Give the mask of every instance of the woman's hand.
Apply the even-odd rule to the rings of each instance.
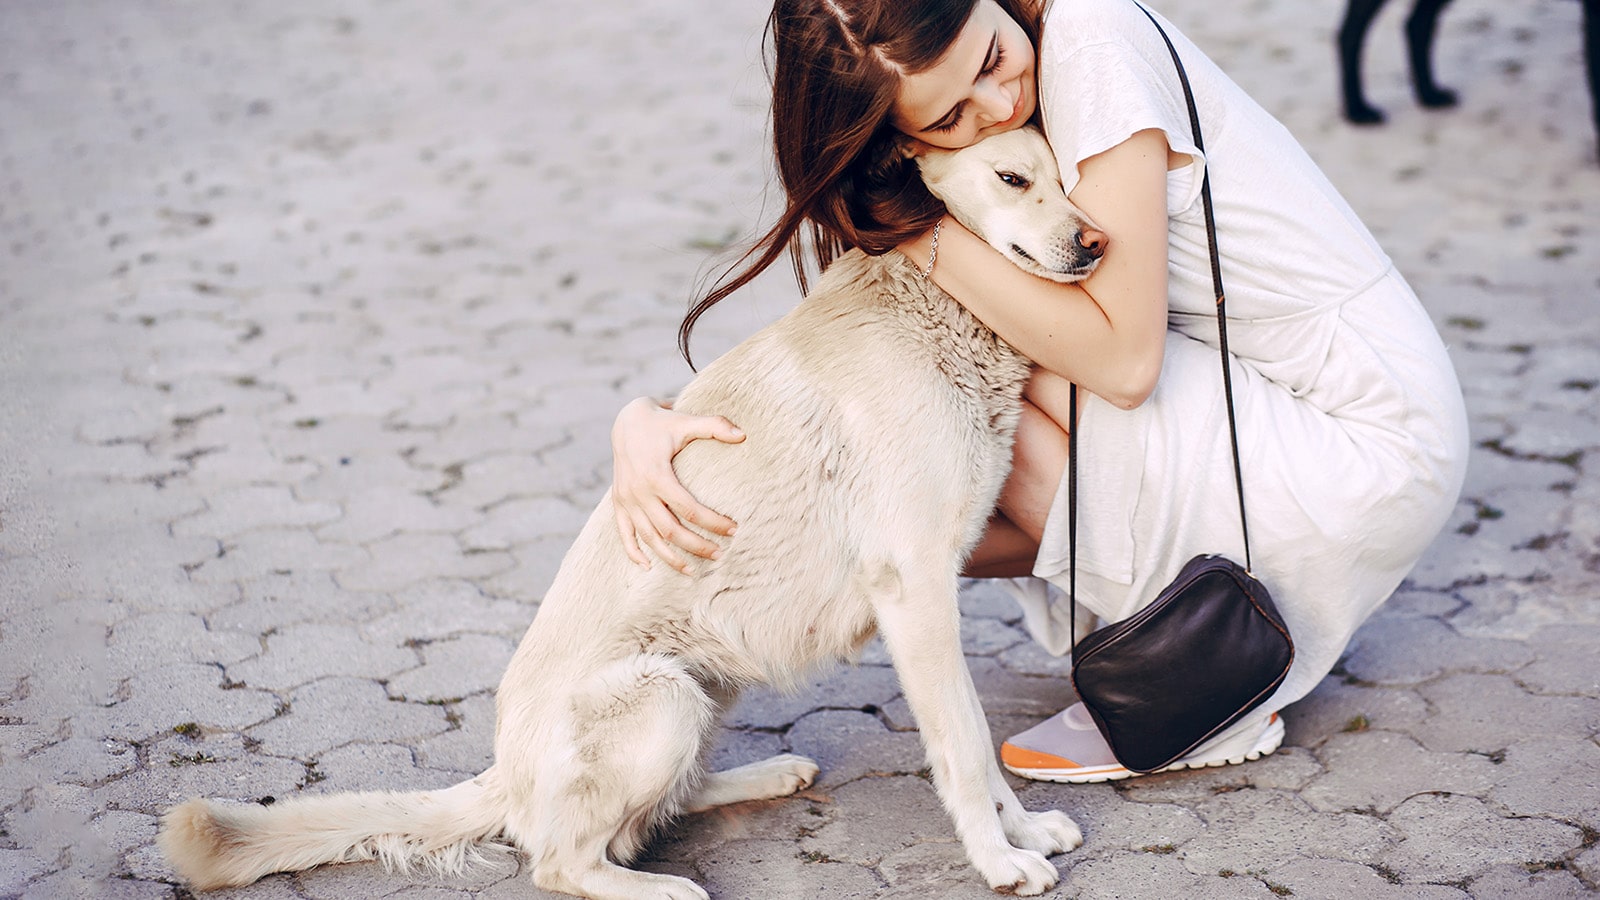
[[[643,547],[647,547],[674,569],[687,573],[690,565],[680,550],[705,559],[717,559],[721,552],[716,544],[684,526],[686,521],[713,533],[732,536],[736,522],[699,503],[680,483],[670,463],[677,453],[695,439],[715,439],[729,444],[744,441],[744,434],[724,417],[683,415],[643,397],[628,403],[619,413],[612,429],[613,471],[612,497],[617,526],[628,558],[646,569],[651,563]]]

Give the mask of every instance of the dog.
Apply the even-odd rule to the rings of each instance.
[[[1349,0],[1337,39],[1344,113],[1348,121],[1357,124],[1379,124],[1385,120],[1384,114],[1366,100],[1362,85],[1362,50],[1367,33],[1384,0]],[[1450,0],[1416,0],[1404,28],[1413,87],[1419,104],[1428,108],[1443,108],[1457,104],[1456,92],[1438,85],[1433,74],[1433,47],[1438,18]]]
[[[1001,774],[960,643],[957,599],[959,567],[981,536],[1008,469],[1029,363],[899,253],[869,256],[855,249],[837,258],[798,307],[709,365],[682,391],[676,409],[729,415],[746,432],[741,445],[694,441],[673,461],[680,480],[701,499],[741,523],[718,561],[697,560],[694,574],[629,563],[614,525],[610,494],[603,498],[567,554],[498,688],[494,764],[474,779],[438,791],[307,796],[266,806],[190,800],[165,814],[158,843],[177,872],[197,890],[243,885],[272,872],[364,859],[457,872],[483,842],[502,837],[526,855],[538,887],[603,900],[705,900],[707,893],[691,880],[625,868],[655,828],[678,815],[731,803],[785,796],[810,785],[820,770],[813,761],[791,754],[707,775],[702,765],[720,716],[747,685],[791,687],[821,664],[851,659],[874,633],[881,633],[920,729],[937,791],[974,866],[995,891],[1035,896],[1056,884],[1057,870],[1046,857],[1081,845],[1077,824],[1060,811],[1026,812]],[[1043,134],[1023,128],[958,151],[905,151],[927,186],[955,218],[1029,272],[1067,283],[1087,277],[1104,251],[1106,237],[1067,200]]]
[[[1346,12],[1338,33],[1337,43],[1344,114],[1348,121],[1361,125],[1382,123],[1385,119],[1383,112],[1366,101],[1362,87],[1361,62],[1365,37],[1384,0],[1348,0]],[[1437,84],[1433,72],[1433,47],[1438,18],[1450,0],[1416,0],[1405,26],[1407,52],[1414,91],[1420,105],[1430,108],[1444,108],[1457,105],[1456,92]],[[1596,132],[1600,135],[1600,0],[1581,0],[1583,40],[1586,76]]]

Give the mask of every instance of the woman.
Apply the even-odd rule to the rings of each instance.
[[[1173,767],[1242,762],[1276,750],[1284,730],[1276,711],[1307,693],[1331,669],[1357,627],[1399,583],[1446,521],[1460,490],[1467,451],[1465,412],[1453,368],[1423,308],[1372,237],[1295,140],[1164,19],[1192,82],[1207,150],[1195,147],[1181,87],[1162,36],[1134,0],[1057,0],[1041,15],[1021,0],[779,0],[769,21],[774,47],[773,135],[788,206],[775,227],[687,317],[679,336],[684,348],[696,317],[790,250],[801,262],[803,231],[822,266],[846,247],[905,254],[975,315],[1037,363],[1017,439],[1014,468],[968,574],[1013,577],[1028,630],[1055,654],[1069,651],[1067,564],[1065,468],[1069,428],[1079,435],[1080,529],[1076,583],[1079,602],[1102,619],[1115,622],[1139,610],[1198,552],[1242,556],[1218,353],[1207,238],[1198,197],[1202,170],[1209,171],[1229,314],[1229,339],[1255,574],[1272,591],[1297,643],[1297,660],[1284,684],[1265,705]],[[891,150],[897,134],[942,147],[961,147],[1041,117],[1071,197],[1111,238],[1100,268],[1080,285],[1059,285],[1026,275],[942,212]],[[715,558],[717,544],[682,524],[731,535],[735,523],[697,503],[672,477],[670,459],[689,440],[741,438],[726,420],[683,416],[640,399],[620,413],[613,431],[618,526],[634,562],[649,565],[647,550],[681,569],[685,552]],[[1006,742],[1001,757],[1018,775],[1060,782],[1127,777],[1078,704]],[[1068,420],[1068,391],[1081,388],[1080,421]]]

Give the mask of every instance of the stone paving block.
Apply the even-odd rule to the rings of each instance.
[[[537,603],[552,583],[561,563],[571,546],[572,539],[567,536],[540,539],[522,544],[509,552],[514,564],[506,570],[491,577],[479,579],[478,583],[487,594],[528,603]]]
[[[588,520],[594,510],[588,508],[580,509],[561,497],[541,496],[509,499],[488,504],[480,524],[464,530],[461,535],[462,545],[475,550],[508,550],[532,540],[544,537],[564,538],[570,542]],[[515,481],[500,485],[502,492],[518,493]]]
[[[569,441],[542,449],[535,455],[544,468],[544,484],[554,485],[586,506],[591,506],[609,485],[612,472],[608,425],[586,430],[574,430]],[[614,396],[598,401],[608,405],[599,408],[609,409],[608,421],[632,397]],[[563,396],[562,402],[573,403],[578,401]]]
[[[402,589],[426,578],[467,578],[488,577],[510,569],[513,559],[505,553],[492,551],[480,552],[465,550],[453,536],[426,534],[399,534],[366,545],[367,555],[365,560],[341,565],[335,576],[341,586],[351,590],[389,591]]]
[[[13,897],[21,897],[30,884],[51,870],[51,865],[30,851],[16,849],[0,848],[0,896]]]
[[[1406,685],[1419,683],[1448,672],[1467,671],[1483,672],[1510,671],[1531,661],[1533,652],[1520,642],[1465,638],[1435,619],[1394,617],[1381,613],[1358,630],[1342,668],[1355,678],[1382,685]]]
[[[1520,517],[1485,534],[1482,530],[1469,534],[1462,531],[1461,526],[1478,522],[1479,510],[1491,509],[1503,517],[1506,513],[1495,503],[1487,503],[1481,498],[1467,498],[1458,508],[1456,516],[1441,534],[1437,537],[1407,576],[1407,583],[1421,589],[1450,590],[1491,579],[1538,579],[1548,577],[1552,568],[1551,558],[1530,546],[1526,552],[1509,552],[1513,546],[1542,543],[1549,537],[1541,527],[1531,526]],[[1534,509],[1550,505],[1534,491],[1521,499],[1523,504]]]
[[[212,733],[193,738],[169,733],[152,741],[148,755],[149,765],[94,790],[94,799],[104,807],[157,815],[172,806],[195,797],[219,798],[252,802],[266,796],[284,797],[297,791],[308,775],[303,763],[252,751],[241,736],[231,733]]]
[[[1016,793],[1024,808],[1035,812],[1054,809],[1064,812],[1077,823],[1086,843],[1067,858],[1077,862],[1121,850],[1142,850],[1147,847],[1179,846],[1206,829],[1206,825],[1192,810],[1174,803],[1131,801],[1109,783],[1090,785],[1064,785],[1018,779]]]
[[[284,690],[329,676],[360,676],[377,679],[387,679],[419,665],[417,654],[409,648],[379,644],[362,638],[360,626],[350,625],[305,623],[292,626],[264,635],[264,648],[258,656],[227,667],[228,677],[234,682],[257,688]]]
[[[439,734],[449,728],[442,707],[391,700],[381,685],[366,678],[334,677],[315,681],[291,692],[288,712],[247,731],[250,737],[261,742],[262,752],[309,759],[351,742],[406,742]]]
[[[1544,816],[1580,825],[1600,833],[1600,748],[1593,736],[1567,735],[1525,739],[1512,744],[1505,750],[1503,768],[1488,796],[1492,807],[1512,816]]]
[[[273,574],[306,570],[315,571],[334,571],[361,565],[370,558],[366,549],[337,544],[319,542],[308,531],[289,529],[262,529],[237,535],[224,544],[219,555],[192,568],[189,578],[201,584],[230,583],[249,580]]]
[[[1595,664],[1594,651],[1600,644],[1600,626],[1589,624],[1549,625],[1534,634],[1528,643],[1538,655],[1530,664],[1517,670],[1515,676],[1520,683],[1539,693],[1580,695],[1592,698],[1600,696],[1600,672]]]
[[[1018,644],[1001,653],[996,657],[1007,669],[1020,675],[1040,676],[1061,679],[1063,683],[1070,684],[1071,664],[1070,655],[1056,656],[1052,655],[1036,642],[1030,640]]]
[[[419,764],[432,768],[461,772],[477,773],[486,770],[493,762],[493,742],[496,717],[494,698],[488,695],[477,695],[445,706],[446,722],[456,726],[442,733],[415,742],[415,757]]]
[[[739,896],[873,898],[877,896],[881,883],[871,869],[858,865],[834,861],[797,852],[792,842],[772,840],[740,840],[722,844],[701,858],[700,865],[705,874],[698,882],[715,896]]]
[[[1424,792],[1483,795],[1496,783],[1496,764],[1483,752],[1430,752],[1409,736],[1380,730],[1335,735],[1316,751],[1328,773],[1315,778],[1301,793],[1302,798],[1318,811],[1353,810],[1387,814],[1411,797]]]
[[[214,631],[236,631],[259,636],[270,631],[274,632],[302,623],[362,623],[390,613],[397,605],[390,595],[343,590],[334,582],[331,573],[324,571],[274,572],[241,583],[236,601],[216,608],[205,617],[208,627]]]
[[[97,875],[75,872],[61,872],[35,882],[25,891],[18,896],[19,900],[167,900],[173,890],[169,885],[140,881],[111,880]]]
[[[1446,677],[1416,689],[1431,704],[1428,717],[1406,729],[1430,750],[1492,752],[1506,749],[1502,745],[1537,737],[1589,735],[1600,733],[1600,697],[1542,696],[1528,694],[1509,676],[1463,674]],[[1589,668],[1596,668],[1591,658]]]
[[[1031,676],[1017,674],[994,659],[968,656],[967,661],[968,668],[985,710],[991,716],[1001,715],[1024,716],[1034,720],[1030,725],[1056,713],[1076,700],[1069,680],[1064,678]],[[892,720],[896,727],[911,727],[909,708],[899,701],[887,708],[894,713]],[[898,710],[903,708],[907,711],[903,720]]]
[[[1590,884],[1600,882],[1600,846],[1592,845],[1576,857],[1572,864],[1572,869]]]
[[[931,783],[916,775],[862,778],[830,792],[838,808],[837,814],[819,828],[799,838],[799,849],[807,854],[819,854],[833,860],[873,866],[889,855],[917,843],[929,840],[945,840],[954,836],[953,826],[943,810]]]
[[[71,478],[97,478],[112,482],[142,482],[161,481],[179,474],[182,469],[171,461],[155,456],[138,443],[120,443],[97,445],[80,442],[69,451],[61,453],[54,461],[52,474],[56,477]]]
[[[1069,870],[1056,890],[1056,895],[1084,900],[1139,900],[1146,897],[1180,897],[1201,900],[1246,900],[1266,900],[1275,896],[1262,879],[1242,871],[1225,875],[1199,875],[1191,872],[1175,854],[1124,852],[1079,863]]]
[[[191,613],[148,613],[112,625],[107,643],[109,664],[117,674],[134,674],[176,662],[231,664],[258,654],[262,649],[260,640],[253,635],[209,631],[202,616]]]
[[[482,455],[467,462],[457,464],[458,480],[437,493],[439,501],[449,507],[481,510],[517,497],[530,497],[569,489],[571,485],[559,482],[550,468],[529,450],[518,448],[509,453]],[[570,541],[590,511],[587,507],[581,511],[552,497],[545,513],[562,525],[545,528],[546,520],[542,517],[525,522],[513,515],[504,516],[497,534],[503,537],[505,529],[520,523],[532,525],[535,530],[519,532],[529,537],[552,534],[565,534]],[[533,510],[527,510],[529,516],[538,514],[539,504],[532,504]]]
[[[1559,572],[1551,578],[1532,581],[1500,581],[1463,588],[1459,593],[1469,604],[1446,619],[1463,636],[1527,640],[1541,629],[1551,625],[1573,628],[1600,625],[1600,610],[1594,602],[1593,576],[1586,573],[1576,579],[1563,578]],[[1558,551],[1560,557],[1570,555]]]
[[[1489,811],[1482,802],[1472,797],[1426,794],[1406,800],[1387,819],[1400,836],[1399,842],[1377,861],[1396,874],[1405,882],[1456,882],[1494,865],[1536,865],[1559,862],[1580,845],[1583,838],[1578,828],[1544,819],[1503,818]]]
[[[1385,877],[1372,867],[1350,862],[1320,859],[1309,859],[1290,862],[1273,870],[1272,880],[1293,892],[1282,896],[1293,896],[1301,900],[1346,900],[1355,896],[1367,900],[1466,900],[1468,894],[1457,887],[1442,885],[1398,884]]]
[[[142,873],[130,870],[124,860],[125,856],[153,843],[157,833],[158,817],[149,814],[115,810],[111,810],[97,815],[89,825],[89,834],[84,840],[92,840],[98,845],[93,850],[95,868],[111,869],[113,876],[126,875],[140,877]]]
[[[436,387],[419,396],[412,396],[404,406],[386,416],[385,421],[391,427],[402,430],[436,430],[451,423],[463,408],[481,407],[492,402],[492,398],[497,394],[486,385],[453,385]]]
[[[816,708],[859,709],[870,706],[881,709],[900,694],[899,683],[892,669],[881,667],[842,667],[815,677],[791,694],[782,693],[766,688],[755,688],[745,692],[726,714],[723,724],[737,728],[785,728]]]
[[[963,652],[969,656],[994,656],[1012,647],[1031,642],[1023,631],[998,619],[962,616],[960,624]]]
[[[823,768],[817,784],[822,789],[832,789],[866,775],[877,773],[914,774],[925,767],[928,762],[918,733],[890,732],[876,716],[861,712],[842,710],[820,710],[800,718],[787,730],[786,741],[791,751],[812,758]]]
[[[1507,438],[1502,434],[1478,435],[1479,441],[1470,449],[1466,478],[1462,493],[1470,497],[1484,497],[1504,487],[1515,487],[1527,489],[1548,489],[1552,485],[1573,480],[1574,474],[1571,466],[1553,460],[1506,454],[1484,446],[1484,441],[1493,441],[1492,446],[1498,447]]]
[[[244,532],[264,528],[288,528],[326,523],[340,518],[342,511],[338,505],[324,502],[298,502],[286,486],[246,486],[211,493],[206,512],[178,520],[172,526],[173,534],[212,537],[228,539]]]
[[[343,510],[338,519],[316,528],[318,539],[361,545],[371,543],[400,532],[417,533],[457,533],[478,523],[483,517],[466,510],[441,507],[418,491],[382,487],[350,497],[342,502]]]
[[[1535,407],[1519,415],[1509,435],[1499,442],[1505,449],[1518,455],[1552,459],[1568,458],[1573,454],[1600,447],[1600,426],[1591,415],[1574,415],[1570,411]]]
[[[719,730],[706,763],[708,771],[719,771],[754,762],[758,762],[790,751],[787,742],[778,735],[764,732],[731,730],[725,728]]]
[[[91,786],[108,781],[133,770],[139,765],[138,754],[133,746],[124,742],[85,737],[74,737],[50,745],[28,755],[27,761],[38,773],[48,773],[48,777],[57,782],[86,786]]]
[[[1473,900],[1569,900],[1573,898],[1592,897],[1595,892],[1570,872],[1553,869],[1540,869],[1530,872],[1525,867],[1502,866],[1470,881],[1468,887]]]
[[[882,877],[889,885],[875,896],[883,900],[986,900],[995,896],[973,868],[961,844],[952,840],[919,843],[886,857],[876,869]],[[1053,860],[1060,869],[1071,857],[1058,855]]]
[[[471,777],[464,773],[421,768],[415,764],[413,752],[409,747],[395,744],[358,742],[321,753],[315,760],[316,771],[322,778],[305,792],[322,794],[355,791],[385,791],[406,792],[444,789]]]
[[[409,641],[433,641],[467,632],[499,635],[518,640],[531,622],[538,607],[515,601],[487,597],[471,581],[438,579],[422,582],[392,594],[398,609],[374,619],[364,626],[363,633],[368,639],[381,643],[399,645]]]
[[[1293,792],[1267,789],[1247,789],[1219,794],[1195,807],[1208,829],[1184,843],[1179,854],[1185,867],[1196,873],[1213,873],[1227,868],[1239,872],[1274,869],[1298,858],[1325,858],[1367,863],[1376,861],[1398,838],[1396,831],[1382,819],[1364,814],[1316,812]]]
[[[1221,766],[1143,776],[1123,782],[1118,789],[1122,796],[1141,803],[1179,803],[1197,807],[1213,797],[1245,789],[1272,789],[1298,791],[1326,771],[1314,752],[1303,748],[1284,746],[1271,755],[1245,765]]]
[[[173,727],[190,722],[223,729],[242,728],[266,720],[275,714],[278,703],[273,695],[262,690],[225,683],[223,672],[218,666],[197,664],[177,664],[141,673],[127,680],[124,690],[126,697],[105,708],[85,710],[73,716],[75,733],[97,734],[121,740],[138,741],[170,731]]]
[[[260,436],[247,437],[229,434],[208,438],[216,443],[201,443],[202,438],[196,436],[195,441],[200,452],[182,478],[183,483],[198,492],[249,484],[271,484],[294,485],[314,475],[318,469],[314,463],[303,459],[289,461],[281,459],[269,450]],[[260,431],[260,425],[253,425],[254,430]]]
[[[450,479],[443,473],[420,468],[407,460],[401,453],[411,448],[372,448],[334,444],[338,454],[326,459],[324,453],[314,457],[316,472],[295,484],[294,490],[297,497],[307,501],[324,501],[346,504],[356,498],[384,491],[398,491],[422,494],[438,490],[447,484]],[[414,443],[426,440],[419,434],[410,438]]]
[[[430,441],[420,441],[408,459],[422,470],[443,470],[449,467],[464,467],[471,462],[496,455],[510,460],[564,440],[564,432],[554,431],[547,425],[522,425],[511,416],[474,414],[465,410],[454,422],[442,428]],[[525,484],[552,487],[547,482],[535,480]]]
[[[389,693],[393,697],[431,703],[452,701],[469,695],[492,690],[498,685],[515,648],[514,642],[504,637],[478,634],[467,634],[416,644],[424,661],[423,665],[391,678],[388,682]]]
[[[1285,743],[1299,746],[1316,747],[1329,737],[1340,733],[1371,728],[1406,732],[1428,712],[1427,704],[1413,688],[1392,688],[1349,683],[1345,676],[1329,675],[1303,699],[1287,707],[1282,713],[1286,729]]]
[[[962,615],[995,618],[1013,624],[1021,621],[1021,612],[1017,602],[1005,588],[1005,579],[967,579],[961,581],[959,603]]]

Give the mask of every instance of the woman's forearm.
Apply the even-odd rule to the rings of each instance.
[[[1080,178],[1071,199],[1110,237],[1110,244],[1095,273],[1078,285],[1062,285],[1025,273],[975,235],[946,219],[931,277],[998,334],[1041,367],[1076,383],[1120,407],[1138,406],[1153,389],[1160,372],[1167,319],[1167,249],[1166,175],[1169,151],[1160,131],[1145,131],[1079,165]],[[918,266],[926,266],[931,241],[926,236],[901,247]]]
[[[935,281],[1005,340],[1044,369],[1079,384],[1116,405],[1128,408],[1139,405],[1153,388],[1160,369],[1165,318],[1164,304],[1152,315],[1129,304],[1109,309],[1080,285],[1051,282],[1022,271],[971,232],[946,222],[933,277]]]

